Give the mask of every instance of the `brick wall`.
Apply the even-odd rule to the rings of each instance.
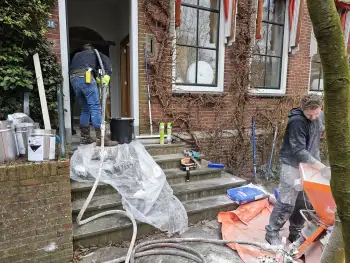
[[[59,63],[61,61],[60,42],[59,20],[58,4],[58,0],[56,0],[56,6],[51,12],[51,17],[50,19],[54,21],[56,26],[55,28],[48,28],[48,33],[47,31],[46,37],[51,45],[52,51],[57,55]]]
[[[304,7],[304,13],[302,21],[301,33],[299,50],[293,54],[289,54],[287,81],[287,89],[286,96],[291,97],[306,94],[308,90],[310,65],[309,48],[311,33],[311,22],[308,15],[306,4]],[[143,46],[145,42],[146,33],[151,33],[146,23],[146,18],[144,11],[143,4],[144,0],[139,0],[139,81],[140,103],[140,133],[149,134],[147,115],[148,115],[147,96],[145,68],[143,57]],[[227,108],[222,109],[220,116],[222,118],[231,113],[228,107],[232,107],[238,100],[234,97],[237,92],[232,85],[232,72],[234,72],[234,66],[230,60],[230,53],[235,47],[235,43],[231,47],[227,47],[225,53],[225,67],[224,92],[228,94],[225,99],[228,104]],[[266,97],[250,96],[245,109],[245,117],[244,126],[250,126],[251,117],[255,114],[257,108],[273,109],[280,100],[272,97]],[[192,108],[191,111],[200,111],[200,117],[197,121],[202,123],[201,129],[210,128],[215,123],[217,116],[213,115],[213,107],[202,107],[200,108]],[[156,119],[168,120],[163,117],[164,113],[160,105],[153,101],[152,106],[152,117]],[[238,30],[240,30],[240,20],[238,16],[237,21]],[[185,105],[178,104],[174,106],[180,109]]]
[[[0,209],[1,213],[0,222],[0,262],[4,263],[25,262],[45,263],[49,262],[66,263],[70,262],[73,253],[72,236],[71,198],[70,189],[69,162],[49,162],[51,163],[29,164],[5,166],[0,166]]]

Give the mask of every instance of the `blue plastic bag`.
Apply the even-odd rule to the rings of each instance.
[[[235,202],[240,205],[261,199],[268,196],[263,190],[252,184],[249,184],[249,185],[237,188],[227,190],[227,193],[230,198]]]

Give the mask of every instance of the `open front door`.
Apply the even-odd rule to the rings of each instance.
[[[121,117],[131,117],[130,114],[130,53],[129,36],[127,36],[120,44],[120,51],[121,57],[120,55],[121,85]]]

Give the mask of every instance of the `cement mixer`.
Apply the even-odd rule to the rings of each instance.
[[[301,233],[302,237],[296,242],[298,249],[298,259],[303,255],[310,244],[319,240],[326,235],[328,228],[334,225],[335,219],[336,205],[332,195],[330,184],[330,170],[329,172],[329,176],[326,176],[310,165],[302,163],[299,167],[303,188],[313,207],[313,210],[300,210],[300,212],[306,221],[305,226]]]

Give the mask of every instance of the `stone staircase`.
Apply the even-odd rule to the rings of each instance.
[[[214,169],[208,168],[204,165],[191,172],[190,182],[186,182],[186,172],[182,171],[178,168],[180,161],[183,157],[183,151],[186,145],[180,142],[169,145],[165,145],[153,144],[152,140],[143,140],[142,142],[147,150],[153,157],[166,174],[168,183],[170,184],[175,194],[184,205],[189,217],[189,223],[195,223],[204,220],[215,219],[220,211],[234,210],[237,206],[226,196],[226,190],[246,184],[245,180],[238,178],[227,173],[220,169]],[[118,243],[131,240],[132,226],[129,219],[116,215],[106,216],[79,227],[75,222],[77,216],[93,185],[92,183],[80,183],[71,181],[73,227],[73,234],[74,244],[84,246],[113,243]],[[101,212],[113,209],[123,209],[120,196],[115,189],[108,185],[100,184],[97,189],[93,198],[85,213],[84,218],[88,217]],[[138,222],[138,236],[149,234],[157,230],[153,227],[144,223]]]

